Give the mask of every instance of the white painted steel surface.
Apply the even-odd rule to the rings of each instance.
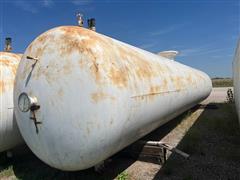
[[[166,58],[173,60],[175,59],[175,57],[180,53],[177,51],[170,50],[168,51],[162,51],[157,54],[159,55]]]
[[[51,166],[64,170],[82,170],[93,166],[104,160],[138,139],[195,105],[207,97],[211,91],[212,87],[210,78],[204,73],[200,71],[176,62],[129,45],[84,28],[71,26],[64,26],[52,29],[42,34],[33,41],[26,50],[18,69],[14,96],[15,110],[20,131],[31,150],[42,160]],[[37,132],[33,121],[29,119],[31,112],[21,112],[17,106],[19,95],[25,91],[29,96],[37,98],[40,109],[35,111],[36,119],[43,123],[37,125],[39,132]],[[28,60],[27,56],[37,58],[38,61]]]
[[[239,39],[238,43],[235,53],[235,55],[233,63],[233,76],[234,92],[234,96],[235,104],[238,116],[239,122],[240,124],[240,41]]]
[[[0,106],[0,152],[2,152],[10,149],[23,142],[17,126],[13,110],[13,91],[15,75],[17,70],[17,67],[21,58],[21,54],[15,54],[7,52],[0,52]]]

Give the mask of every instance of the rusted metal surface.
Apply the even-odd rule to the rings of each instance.
[[[51,166],[64,170],[79,170],[88,168],[97,164],[168,121],[206,98],[209,94],[212,87],[210,78],[205,73],[152,53],[140,49],[108,37],[90,30],[75,26],[65,26],[52,29],[39,36],[29,45],[24,54],[18,69],[14,96],[15,110],[20,130],[27,144],[38,157]],[[36,97],[41,108],[35,112],[36,119],[42,123],[38,125],[38,134],[36,132],[34,123],[30,120],[31,112],[21,112],[17,105],[19,96],[23,91],[31,97]],[[37,58],[37,62],[27,59],[27,56]]]
[[[17,67],[21,58],[21,54],[15,54],[7,52],[0,52],[0,71],[1,75],[0,82],[0,152],[7,150],[8,150],[19,144],[23,142],[16,123],[15,117],[13,111],[13,91],[15,75],[17,70]]]
[[[235,55],[233,63],[233,76],[234,92],[234,96],[235,104],[238,116],[239,122],[240,124],[240,41],[239,39],[238,43],[235,53]]]

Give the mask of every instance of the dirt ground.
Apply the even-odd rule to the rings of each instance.
[[[112,157],[106,164],[102,173],[96,173],[93,168],[78,172],[64,172],[51,168],[40,161],[30,152],[17,155],[12,159],[7,159],[3,155],[0,155],[0,179],[117,179],[121,180],[130,179],[136,180],[181,179],[223,179],[240,180],[240,131],[234,105],[233,103],[226,103],[226,92],[227,88],[220,90],[216,88],[214,92],[221,92],[219,96],[213,93],[203,104],[211,104],[208,106],[198,106],[181,115],[158,129],[142,139],[144,140],[161,140],[189,154],[190,158],[186,159],[175,153],[168,153],[167,161],[163,166],[155,160],[147,159],[143,160],[130,158],[121,152]],[[218,97],[217,100],[212,103],[215,98]]]

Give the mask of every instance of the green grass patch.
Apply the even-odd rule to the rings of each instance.
[[[230,78],[214,78],[213,77],[212,82],[213,87],[232,87],[233,85],[233,80]]]
[[[117,176],[117,180],[128,180],[129,178],[128,177],[128,173],[125,171],[124,171]]]

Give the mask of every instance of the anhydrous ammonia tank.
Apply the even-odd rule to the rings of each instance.
[[[81,170],[94,166],[158,127],[206,98],[209,94],[212,87],[210,78],[205,73],[165,58],[140,49],[95,32],[84,28],[72,26],[64,26],[52,29],[39,36],[29,45],[24,54],[18,69],[14,96],[15,110],[20,131],[31,150],[42,160],[51,166],[63,170]]]
[[[235,53],[235,55],[233,63],[233,76],[234,90],[234,94],[235,104],[239,120],[240,123],[240,41],[239,39],[238,43]]]
[[[23,141],[19,132],[14,114],[13,95],[14,82],[16,71],[22,55],[18,54],[15,54],[7,52],[0,52],[0,106],[0,152],[2,152],[6,150],[8,150],[22,143]]]

